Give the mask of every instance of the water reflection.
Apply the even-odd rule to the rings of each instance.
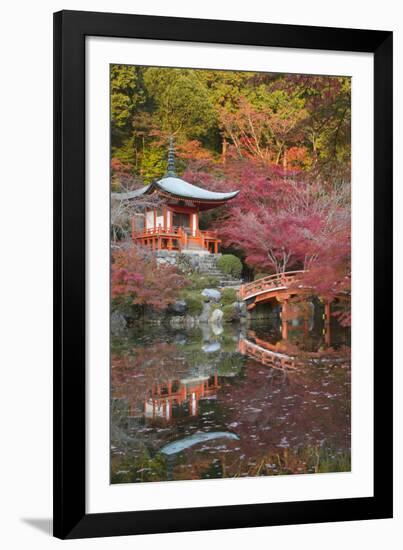
[[[213,376],[199,376],[195,378],[172,379],[163,384],[154,384],[149,391],[144,404],[144,417],[153,421],[162,420],[168,422],[173,419],[185,416],[196,416],[198,413],[198,404],[201,399],[215,398],[220,387],[218,381],[218,375],[216,371]]]
[[[263,365],[284,370],[285,369],[293,369],[297,367],[296,357],[279,352],[276,346],[259,338],[254,337],[253,340],[241,337],[239,341],[238,348],[239,352],[243,355],[245,355],[254,359]]]
[[[246,476],[349,470],[350,442],[350,391],[349,332],[332,325],[333,342],[328,341],[320,324],[288,321],[288,338],[284,340],[281,321],[275,320],[251,324],[246,328],[226,324],[223,331],[214,333],[206,326],[189,330],[174,330],[163,326],[145,328],[113,343],[112,365],[112,483]],[[160,452],[166,445],[190,439],[197,443],[167,456]],[[202,434],[219,434],[213,438],[205,438]]]

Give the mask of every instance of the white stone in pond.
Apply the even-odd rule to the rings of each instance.
[[[221,292],[216,289],[205,288],[202,292],[202,296],[207,298],[208,300],[212,301],[219,302],[221,298]]]
[[[223,329],[222,325],[211,324],[210,326],[212,333],[216,336],[218,336],[222,334],[224,329]]]
[[[211,343],[207,343],[202,346],[202,350],[206,353],[211,353],[216,352],[220,350],[221,346],[219,342],[209,342]]]
[[[223,312],[219,309],[215,309],[212,314],[209,320],[211,324],[220,325],[222,324],[223,316]]]

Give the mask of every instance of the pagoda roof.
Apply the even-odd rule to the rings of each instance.
[[[142,188],[124,193],[115,193],[111,194],[116,198],[124,199],[133,199],[137,197],[157,191],[161,191],[165,194],[171,195],[176,198],[180,198],[204,202],[221,203],[231,199],[238,195],[239,190],[225,193],[207,190],[189,183],[175,175],[166,174],[168,175]]]
[[[204,209],[208,209],[222,204],[238,195],[239,190],[225,193],[206,190],[190,183],[177,176],[175,170],[174,155],[173,138],[170,137],[169,144],[167,172],[162,178],[142,188],[124,193],[112,193],[112,197],[123,200],[134,199],[140,196],[153,193],[158,192],[163,196],[177,200],[182,200],[186,202],[197,203],[199,208]]]

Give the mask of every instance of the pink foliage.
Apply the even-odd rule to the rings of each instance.
[[[215,224],[225,245],[240,249],[246,255],[246,263],[260,271],[271,273],[297,269],[307,270],[306,282],[321,295],[330,297],[340,290],[340,281],[344,281],[344,290],[348,292],[350,265],[350,190],[348,185],[335,186],[309,179],[308,175],[299,171],[286,170],[280,166],[249,159],[230,161],[225,165],[210,164],[206,170],[190,166],[185,175],[186,179],[211,190],[224,191],[240,189],[239,195],[222,210]]]
[[[186,280],[173,266],[158,265],[155,257],[132,245],[129,249],[120,249],[113,254],[112,273],[112,298],[127,300],[135,305],[146,305],[158,310],[164,309],[168,305],[177,299],[179,290],[188,284]]]

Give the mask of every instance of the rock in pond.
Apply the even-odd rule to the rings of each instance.
[[[219,342],[211,342],[207,343],[202,346],[202,350],[206,353],[213,353],[219,351],[221,348],[221,346]]]
[[[223,320],[223,312],[219,309],[215,309],[212,313],[209,319],[209,322],[214,325],[221,325]]]
[[[212,324],[210,325],[209,325],[214,336],[218,336],[222,334],[224,330],[222,326],[223,325]]]
[[[184,314],[187,308],[187,305],[185,300],[178,300],[169,305],[169,311],[181,315],[179,314]]]

